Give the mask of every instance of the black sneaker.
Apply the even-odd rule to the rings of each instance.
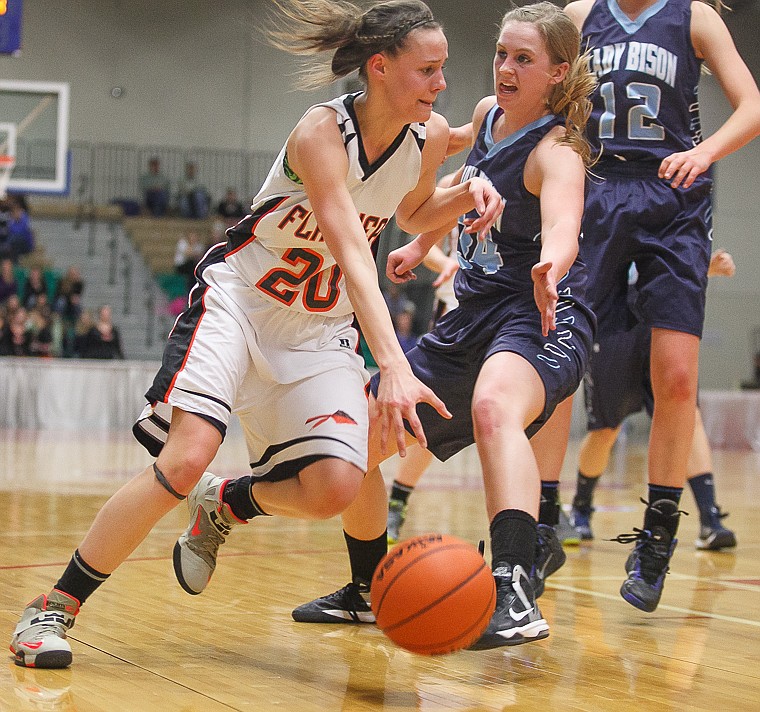
[[[538,536],[537,540],[535,562],[530,576],[530,580],[536,598],[540,597],[545,589],[545,579],[559,569],[566,561],[566,554],[554,528],[544,524],[539,524],[537,528]]]
[[[720,507],[716,506],[712,508],[707,521],[700,526],[700,532],[698,537],[695,542],[696,548],[702,550],[717,550],[736,547],[737,543],[735,535],[733,531],[723,526],[722,521],[729,514],[721,512]]]
[[[549,626],[542,616],[538,608],[535,595],[528,576],[520,565],[498,567],[494,572],[497,596],[496,608],[488,627],[481,637],[470,646],[469,650],[483,650],[506,646],[513,646],[549,637]]]
[[[623,543],[636,543],[626,562],[625,566],[628,576],[622,585],[620,591],[622,597],[633,606],[647,612],[653,612],[658,606],[664,585],[664,580],[669,568],[669,563],[678,540],[674,536],[681,513],[674,501],[663,499],[651,504],[642,500],[647,506],[645,514],[645,529],[634,529],[634,533],[620,535],[614,540]]]
[[[296,622],[319,623],[348,623],[352,624],[365,623],[375,623],[375,617],[369,605],[369,585],[364,583],[350,583],[333,593],[316,599],[300,606],[292,611],[292,617]]]

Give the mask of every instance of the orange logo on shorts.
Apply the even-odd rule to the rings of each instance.
[[[306,424],[313,423],[312,430],[331,419],[340,424],[358,425],[358,423],[350,416],[346,413],[340,410],[339,410],[331,414],[316,416],[307,419]]]

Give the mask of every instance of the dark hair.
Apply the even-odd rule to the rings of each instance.
[[[423,0],[388,0],[376,3],[364,10],[346,0],[272,0],[280,15],[272,20],[267,33],[270,41],[274,46],[294,54],[313,55],[334,49],[331,61],[312,64],[301,72],[300,87],[311,88],[324,85],[358,70],[360,76],[364,77],[364,65],[369,58],[381,51],[393,56],[403,49],[409,33],[417,29],[442,29]]]

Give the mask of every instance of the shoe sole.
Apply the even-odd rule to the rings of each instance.
[[[331,614],[325,612],[309,613],[299,613],[297,608],[291,614],[293,621],[305,623],[330,624],[349,624],[353,625],[374,624],[376,621],[373,613],[367,612],[361,612],[357,613],[359,620],[356,620],[347,613],[345,615]]]
[[[735,548],[737,544],[735,536],[732,532],[727,535],[719,535],[710,541],[709,537],[707,540],[699,539],[695,540],[695,547],[699,550],[715,551],[727,548]]]
[[[182,573],[181,560],[182,551],[179,542],[176,542],[173,551],[173,566],[176,578],[182,589],[190,595],[199,595],[203,591],[196,591],[191,588],[185,579]]]
[[[518,629],[513,629],[513,635],[506,637],[497,633],[485,635],[480,638],[467,649],[475,651],[482,650],[487,650],[502,647],[509,647],[545,639],[549,636],[549,629],[548,625],[544,619],[540,619]]]
[[[650,602],[646,602],[637,597],[631,592],[627,590],[624,583],[620,590],[620,594],[625,601],[639,610],[650,613],[655,611],[659,603],[659,599],[653,604]]]
[[[41,653],[34,656],[27,662],[24,651],[17,651],[11,646],[10,650],[14,655],[14,661],[17,666],[33,669],[60,669],[69,667],[72,662],[73,656],[70,651],[50,651]]]

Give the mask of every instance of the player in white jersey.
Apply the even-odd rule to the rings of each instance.
[[[66,636],[83,602],[137,546],[159,520],[189,494],[196,517],[187,534],[207,533],[184,583],[193,594],[202,589],[204,556],[229,532],[231,507],[208,504],[225,484],[204,473],[221,444],[231,409],[242,418],[257,480],[243,491],[238,480],[231,493],[255,512],[324,519],[340,512],[356,497],[367,467],[367,410],[363,365],[354,351],[357,337],[351,327],[352,305],[384,380],[377,397],[384,442],[390,437],[404,450],[404,418],[423,444],[425,440],[414,405],[425,401],[446,417],[446,406],[414,376],[398,343],[380,290],[369,240],[376,239],[381,223],[395,213],[402,228],[414,232],[440,227],[475,208],[477,215],[467,226],[472,232],[487,233],[503,209],[500,195],[485,179],[475,179],[448,189],[436,189],[434,177],[446,154],[449,126],[431,108],[445,85],[442,68],[447,56],[447,39],[426,5],[419,0],[388,0],[363,11],[347,2],[276,0],[284,24],[271,35],[280,47],[305,54],[332,51],[329,70],[308,75],[330,81],[358,70],[366,90],[310,109],[293,130],[254,207],[254,214],[230,230],[228,244],[212,248],[195,270],[198,282],[172,331],[161,369],[148,395],[173,407],[168,435],[154,463],[125,485],[106,503],[52,591],[27,605],[10,644],[17,665],[66,668],[73,658]],[[181,548],[174,564],[182,574],[187,560]]]

